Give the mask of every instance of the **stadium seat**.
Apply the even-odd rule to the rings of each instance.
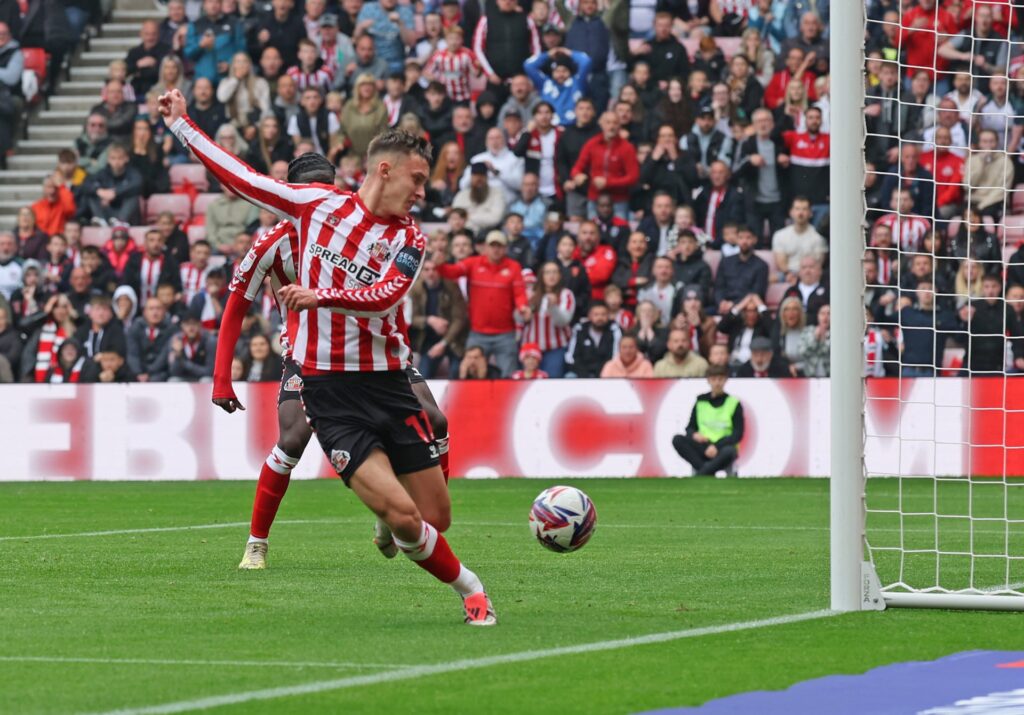
[[[172,164],[169,172],[172,189],[178,189],[186,180],[190,183],[200,192],[204,192],[208,190],[209,186],[205,167],[199,164]]]
[[[790,288],[790,284],[777,282],[775,283],[770,283],[766,293],[765,304],[770,311],[776,311],[781,303],[785,292]]]
[[[82,246],[94,246],[102,248],[110,238],[111,232],[110,228],[94,226],[82,226]]]
[[[38,84],[39,93],[33,98],[32,105],[41,100],[45,100],[48,88],[47,84],[48,80],[47,69],[50,59],[50,55],[41,48],[27,47],[22,47],[22,52],[24,60],[24,69],[35,73]]]
[[[1004,245],[1018,245],[1024,237],[1024,215],[1004,215],[1003,232]],[[1001,227],[997,226],[997,229]]]
[[[769,273],[775,272],[775,263],[774,256],[771,250],[765,249],[759,249],[754,252],[758,257],[765,261],[769,268]]]
[[[144,217],[148,223],[154,223],[159,214],[165,211],[171,211],[179,223],[185,223],[190,219],[192,211],[192,203],[190,197],[185,194],[152,194],[146,202]]]
[[[206,237],[206,229],[205,225],[190,225],[187,229],[187,234],[190,245],[200,240],[204,240]]]
[[[223,194],[218,193],[201,193],[195,197],[195,199],[192,205],[192,217],[204,216],[208,207],[211,203]]]
[[[713,279],[717,275],[717,271],[722,258],[720,250],[709,249],[704,251],[703,258],[704,262],[708,264],[711,270]]]
[[[1011,213],[1016,214],[1024,214],[1024,184],[1016,184],[1011,191]]]
[[[719,37],[714,40],[723,53],[727,62],[728,61],[738,52],[739,52],[742,45],[742,37]]]
[[[145,234],[154,226],[133,226],[128,229],[130,237],[138,246],[142,247],[144,244]]]

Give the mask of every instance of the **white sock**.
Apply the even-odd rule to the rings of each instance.
[[[265,462],[270,469],[279,474],[286,476],[290,474],[299,461],[299,457],[292,457],[275,445],[272,449]]]
[[[483,585],[477,575],[463,565],[461,565],[459,576],[450,585],[460,596],[465,597],[475,593],[484,591]]]
[[[421,533],[416,542],[407,542],[399,539],[397,535],[393,535],[394,542],[398,547],[410,560],[417,561],[422,561],[428,559],[433,553],[438,537],[438,533],[435,528],[426,522],[422,521]]]
[[[250,535],[247,543],[259,543],[268,544],[268,538],[261,538]]]

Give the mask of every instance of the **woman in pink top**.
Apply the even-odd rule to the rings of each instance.
[[[619,350],[619,355],[605,364],[601,372],[601,378],[653,378],[653,367],[649,360],[640,354],[637,339],[632,335],[625,335],[620,339]]]

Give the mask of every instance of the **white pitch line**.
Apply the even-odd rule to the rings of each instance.
[[[821,610],[750,621],[668,632],[540,650],[523,651],[499,655],[416,666],[383,672],[343,678],[317,681],[296,685],[240,692],[161,704],[108,711],[101,715],[165,715],[258,701],[313,694],[362,686],[393,682],[512,663],[526,662],[547,658],[613,650],[690,638],[783,625],[839,615],[836,611]]]
[[[101,537],[106,536],[203,530],[244,527],[249,526],[251,522],[233,522],[167,527],[159,527],[101,531],[28,535],[16,535],[0,536],[0,541],[13,541],[70,538]],[[325,519],[321,520],[277,520],[276,524],[298,524],[337,523],[335,519]]]
[[[270,667],[281,668],[334,668],[338,669],[351,668],[401,668],[412,667],[393,663],[378,663],[299,661],[220,660],[123,658],[71,657],[57,656],[0,656],[0,662],[21,663],[54,663],[116,665],[155,665],[178,666]]]

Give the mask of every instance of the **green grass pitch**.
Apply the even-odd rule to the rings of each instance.
[[[293,483],[272,532],[269,570],[240,573],[236,568],[247,533],[246,525],[184,530],[176,527],[247,522],[254,486],[251,482],[0,484],[0,713],[89,713],[132,709],[378,673],[404,668],[804,613],[828,608],[828,483],[823,480],[690,480],[579,480],[599,509],[597,532],[583,551],[565,555],[545,551],[530,537],[526,516],[531,499],[551,481],[453,481],[454,524],[448,535],[455,551],[487,584],[500,618],[497,628],[475,629],[462,625],[460,603],[453,593],[401,558],[386,562],[370,543],[370,515],[337,480]],[[784,688],[799,681],[834,673],[855,673],[896,661],[934,658],[967,649],[1019,649],[1019,616],[1009,613],[892,610],[852,614],[625,648],[530,660],[216,707],[217,713],[520,713],[555,707],[563,713],[628,713],[661,707],[692,705],[744,690]],[[167,531],[41,539],[11,537],[162,528]],[[880,494],[896,494],[896,483],[879,483]]]

